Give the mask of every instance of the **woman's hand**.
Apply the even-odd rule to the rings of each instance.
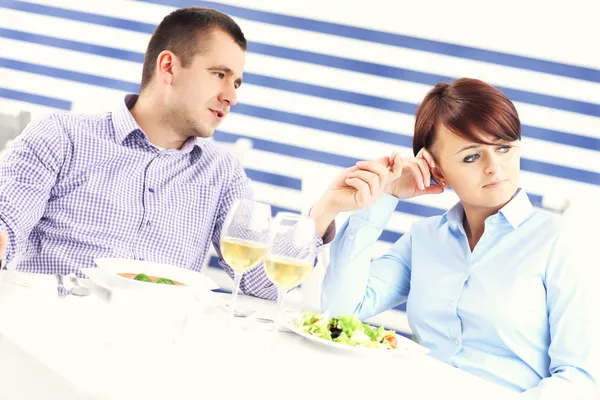
[[[431,174],[430,169],[435,169],[435,161],[432,155],[424,148],[419,152],[415,158],[402,159],[399,154],[393,152],[389,159],[391,162],[390,169],[395,172],[389,175],[384,189],[385,193],[389,194],[400,199],[408,199],[417,196],[427,194],[438,194],[443,193],[444,189],[440,186],[431,183]]]

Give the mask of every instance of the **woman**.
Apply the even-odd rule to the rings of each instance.
[[[558,217],[534,210],[525,191],[519,188],[520,148],[520,121],[514,105],[502,92],[483,82],[471,79],[461,79],[451,83],[439,83],[426,95],[416,115],[413,149],[416,159],[402,160],[397,154],[374,161],[361,162],[341,174],[324,195],[328,209],[320,211],[334,217],[338,212],[355,210],[340,230],[331,248],[331,260],[323,284],[322,309],[332,315],[354,314],[365,319],[407,301],[408,320],[420,343],[431,350],[431,355],[454,366],[534,397],[553,395],[563,399],[595,398],[599,356],[593,322],[591,293],[585,286],[584,265],[572,263]],[[438,194],[451,187],[461,200],[443,215],[424,219],[416,224],[394,244],[387,254],[371,262],[372,249],[400,199],[405,199],[424,194]]]

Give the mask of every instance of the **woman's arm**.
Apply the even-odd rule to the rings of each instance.
[[[331,260],[324,279],[322,293],[322,311],[334,315],[354,314],[360,319],[365,319],[404,302],[408,296],[411,266],[411,233],[405,234],[395,243],[388,253],[376,260],[371,261],[372,250],[399,200],[389,195],[384,195],[372,206],[364,210],[355,211],[341,229],[331,246]]]

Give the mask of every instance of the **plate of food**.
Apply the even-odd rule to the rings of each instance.
[[[326,315],[305,311],[300,314],[292,315],[287,325],[288,329],[305,338],[323,345],[347,351],[365,354],[386,354],[421,355],[429,353],[428,349],[407,338],[397,334],[391,330],[387,330],[381,326],[377,327],[364,323],[353,315],[330,318]]]
[[[220,287],[204,274],[183,268],[171,265],[139,260],[112,258],[94,258],[98,268],[87,268],[80,270],[94,283],[110,291],[118,290],[141,296],[148,295],[154,298],[180,298],[193,297],[217,302],[217,298],[212,291]]]

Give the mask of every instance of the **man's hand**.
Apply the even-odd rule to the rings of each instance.
[[[8,235],[6,232],[2,231],[0,231],[0,260],[3,259],[8,245],[8,239],[9,241]]]

